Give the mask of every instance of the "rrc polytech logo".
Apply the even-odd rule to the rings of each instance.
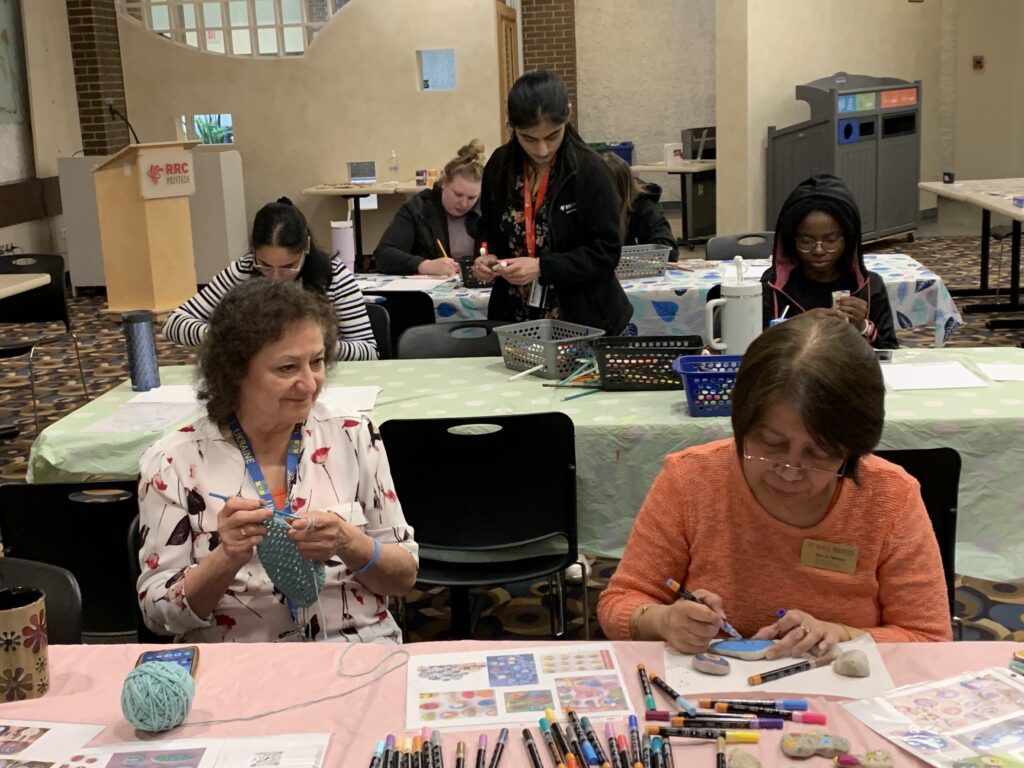
[[[190,169],[188,161],[181,163],[151,164],[148,168],[146,174],[154,186],[159,185],[162,177],[165,185],[190,184]]]

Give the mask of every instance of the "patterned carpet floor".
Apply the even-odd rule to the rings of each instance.
[[[486,639],[540,638],[549,634],[547,582],[537,582],[478,591],[474,608],[479,617],[474,635]],[[80,296],[69,301],[73,325],[80,343],[86,379],[93,398],[128,378],[120,325],[102,312],[105,303],[100,296]],[[965,621],[965,639],[1024,639],[1024,583],[997,583],[961,576],[957,580],[957,614]],[[0,427],[17,426],[22,430],[17,437],[0,442],[0,482],[23,481],[31,444],[34,438],[27,358],[0,360]],[[951,288],[978,286],[978,237],[924,238],[913,243],[898,241],[869,245],[867,251],[905,253],[935,270]],[[71,412],[84,402],[71,343],[63,343],[40,349],[35,362],[41,428]],[[408,602],[409,634],[412,641],[448,638],[446,590],[414,591]],[[1015,346],[1024,340],[1024,331],[988,331],[984,324],[993,314],[964,315],[965,324],[952,337],[948,346]],[[591,638],[600,637],[594,610],[598,596],[615,568],[615,560],[597,559],[588,581]],[[568,637],[583,638],[581,587],[577,585],[568,589]],[[162,365],[193,363],[193,353],[158,338],[158,356]],[[901,343],[907,346],[930,346],[934,335],[931,327],[899,332]],[[20,335],[17,327],[0,325],[0,337],[7,339]],[[1000,283],[1005,288],[1009,282],[1009,258],[1007,254]],[[961,312],[967,304],[990,299],[957,299]],[[993,283],[998,247],[993,252]]]

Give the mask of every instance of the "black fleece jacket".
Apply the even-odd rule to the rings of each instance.
[[[419,265],[424,260],[442,257],[436,242],[440,238],[446,253],[451,254],[446,214],[441,199],[441,187],[439,181],[433,188],[424,190],[404,203],[400,208],[382,236],[373,254],[377,271],[386,274],[408,275],[417,274]],[[480,211],[479,204],[466,215],[467,233],[472,237],[476,237]]]
[[[788,306],[787,318],[811,309],[832,306],[829,288],[834,290],[845,289],[868,303],[868,318],[875,328],[869,340],[874,348],[893,349],[899,347],[887,291],[881,276],[866,269],[861,248],[861,222],[858,208],[851,192],[839,178],[829,174],[817,174],[798,185],[786,200],[779,214],[779,223],[783,221],[792,207],[811,198],[827,200],[843,209],[854,231],[845,235],[844,254],[846,258],[839,280],[830,285],[816,284],[801,272],[798,254],[787,252],[780,224],[776,226],[772,265],[763,275],[763,321],[765,327]]]
[[[622,333],[632,315],[632,308],[614,272],[620,258],[619,199],[609,172],[603,160],[593,152],[577,150],[564,141],[555,160],[555,176],[550,190],[550,248],[540,255],[541,284],[553,287],[556,292],[560,318],[565,321],[604,329],[610,336]],[[511,257],[508,232],[501,217],[511,204],[506,189],[498,189],[498,169],[503,159],[513,149],[506,143],[493,153],[485,168],[481,195],[482,207],[477,239],[488,243],[489,252],[501,259]],[[493,320],[510,320],[509,284],[499,276],[493,283],[487,316]]]
[[[645,244],[667,245],[671,247],[669,259],[672,263],[678,261],[678,249],[675,237],[659,205],[662,189],[658,184],[642,182],[645,189],[635,201],[629,220],[624,245]]]

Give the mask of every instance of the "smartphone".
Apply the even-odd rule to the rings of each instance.
[[[135,666],[152,661],[160,661],[176,663],[183,667],[195,678],[199,657],[199,648],[195,646],[181,646],[179,647],[146,651],[139,656]]]

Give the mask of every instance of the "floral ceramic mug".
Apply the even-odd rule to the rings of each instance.
[[[41,697],[49,688],[48,645],[46,612],[43,592],[37,589],[18,587],[0,589],[0,696],[4,702]]]

